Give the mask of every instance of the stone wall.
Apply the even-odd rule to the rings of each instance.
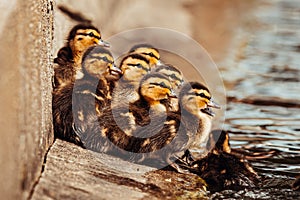
[[[42,169],[44,157],[49,147],[53,141],[53,137],[51,117],[51,100],[52,52],[53,24],[53,4],[52,0],[44,0],[40,1],[30,0],[24,1],[21,0],[17,1],[1,1],[1,14],[0,61],[1,65],[0,72],[1,76],[0,83],[1,92],[0,99],[0,111],[1,115],[0,122],[1,129],[0,152],[0,156],[1,160],[0,167],[1,174],[0,179],[0,190],[1,198],[6,199],[27,199],[31,194],[31,190],[38,179]]]

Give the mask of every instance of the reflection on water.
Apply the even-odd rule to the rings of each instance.
[[[231,138],[231,147],[237,151],[246,155],[254,155],[249,160],[263,178],[260,189],[250,190],[245,190],[236,192],[230,191],[223,191],[219,193],[213,194],[212,198],[247,198],[253,199],[257,198],[264,199],[296,199],[300,196],[299,192],[291,191],[290,186],[295,177],[300,173],[300,60],[299,50],[300,38],[300,6],[299,1],[293,0],[284,1],[280,0],[261,8],[257,13],[257,19],[264,24],[263,28],[256,30],[255,35],[252,36],[245,50],[244,59],[238,61],[237,65],[224,69],[223,74],[226,85],[233,86],[228,92],[229,102],[227,107],[226,118],[224,129],[229,131]],[[255,158],[255,155],[271,154],[268,156],[264,156]]]
[[[263,160],[253,165],[262,171],[267,170],[271,168],[273,172],[278,171],[282,174],[299,173],[300,169],[300,142],[300,134],[298,130],[300,126],[300,109],[271,106],[256,106],[248,104],[234,103],[229,103],[225,127],[231,134],[231,144],[233,148],[241,148],[246,151],[252,151],[250,150],[259,148],[267,150],[276,150],[278,153],[274,157]],[[261,164],[261,163],[269,162],[267,166]],[[277,112],[284,110],[281,115]],[[289,112],[289,116],[285,114]],[[247,113],[246,117],[244,113]]]

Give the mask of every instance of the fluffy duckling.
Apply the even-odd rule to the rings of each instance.
[[[140,54],[129,54],[123,58],[119,66],[121,70],[123,75],[119,81],[118,80],[118,84],[114,90],[113,95],[112,103],[112,107],[114,107],[120,104],[121,103],[125,105],[127,105],[131,102],[138,100],[139,96],[137,92],[137,90],[139,86],[140,81],[150,70],[150,66],[149,61],[147,58]]]
[[[153,72],[161,73],[162,74],[168,77],[173,89],[177,92],[182,85],[184,81],[183,75],[181,71],[174,66],[170,64],[164,64],[154,68]],[[178,98],[173,98],[172,100],[171,98],[170,109],[170,110],[174,111],[178,111],[179,107],[178,102]]]
[[[55,137],[69,141],[84,147],[84,133],[88,132],[91,124],[97,122],[97,113],[101,112],[102,107],[104,107],[111,98],[110,94],[115,81],[119,79],[120,74],[120,70],[114,66],[112,54],[107,50],[100,46],[92,46],[84,53],[82,62],[83,68],[83,78],[74,82],[70,82],[64,87],[59,88],[53,92],[53,116]]]
[[[254,187],[258,186],[259,181],[259,177],[247,160],[231,153],[231,150],[229,142],[229,137],[228,132],[223,131],[219,130],[216,130],[211,133],[212,137],[211,139],[215,140],[214,136],[216,135],[220,136],[215,144],[214,148],[208,153],[205,157],[195,161],[189,170],[192,172],[197,174],[207,182],[209,190],[213,192],[227,189],[231,189],[240,190],[245,188]]]
[[[190,82],[183,85],[181,89],[179,97],[179,101],[181,116],[181,120],[183,124],[187,127],[187,132],[189,135],[190,140],[188,146],[189,146],[189,150],[196,149],[198,150],[198,156],[203,157],[207,154],[206,146],[209,136],[211,130],[212,122],[214,115],[215,115],[211,109],[211,108],[215,108],[219,109],[220,108],[212,99],[211,94],[206,86],[197,82]]]
[[[142,54],[144,56],[149,60],[151,68],[153,68],[162,64],[161,60],[160,59],[160,54],[158,49],[153,46],[149,44],[136,44],[138,45],[134,45],[129,51],[129,54],[135,53],[136,54]]]
[[[86,49],[94,45],[99,45],[109,47],[109,43],[102,40],[100,32],[97,28],[90,24],[80,24],[73,27],[70,32],[65,46],[59,50],[57,56],[54,60],[55,65],[54,68],[54,88],[56,88],[60,85],[64,85],[70,82],[72,82],[76,79],[80,79],[83,75],[81,71],[81,63],[82,57]]]

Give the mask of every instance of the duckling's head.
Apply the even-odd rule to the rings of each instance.
[[[123,75],[122,79],[133,84],[136,83],[138,84],[144,75],[146,75],[150,70],[149,60],[145,57],[140,54],[130,54],[123,58],[120,64],[120,68],[123,74]]]
[[[152,46],[153,45],[147,44],[136,44],[138,45],[134,45],[129,51],[129,53],[134,53],[141,54],[146,57],[149,61],[151,67],[155,67],[156,66],[161,65],[159,50]]]
[[[98,45],[106,47],[109,47],[109,43],[106,42],[101,39],[101,35],[99,30],[97,28],[90,24],[79,24],[72,28],[72,29],[69,34],[68,39],[68,45],[70,48],[72,52],[73,58],[75,62],[79,62],[81,61],[81,57],[84,51],[89,47],[94,45]]]
[[[111,80],[118,80],[121,73],[121,70],[114,65],[114,60],[112,55],[110,51],[106,49],[101,46],[97,45],[98,46],[93,46],[88,48],[84,54],[82,60],[82,69],[84,76],[88,76],[93,77],[99,79],[104,77],[105,78]]]
[[[159,66],[154,69],[154,72],[157,72],[162,74],[168,77],[173,89],[177,89],[178,88],[182,85],[184,81],[183,76],[180,70],[173,66],[173,65],[168,64],[164,64]]]
[[[172,88],[172,86],[167,77],[161,74],[157,73],[152,73],[148,74],[141,80],[139,88],[139,94],[151,105],[156,105],[160,104],[164,101],[169,99],[170,98],[176,97],[176,96]]]
[[[190,82],[183,85],[180,92],[179,99],[181,108],[191,114],[194,115],[199,118],[206,117],[213,117],[214,115],[213,110],[212,112],[211,108],[221,108],[212,100],[211,95],[207,87],[206,88],[203,84],[196,82]]]

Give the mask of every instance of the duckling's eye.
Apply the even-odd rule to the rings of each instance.
[[[148,54],[152,57],[154,57],[154,54],[151,52]]]
[[[79,39],[78,37],[78,41],[82,40],[84,39],[80,37]]]
[[[164,83],[166,82],[162,82],[158,84],[161,86],[161,87],[171,89]]]
[[[94,37],[95,36],[93,32],[91,32],[88,34],[90,37]]]
[[[198,93],[195,95],[201,97],[205,98],[205,94],[203,93],[198,94],[200,93]]]
[[[105,62],[110,63],[112,64],[113,62],[109,60],[106,56],[100,58]]]
[[[140,69],[144,67],[139,63],[135,66]]]
[[[108,60],[107,57],[102,57],[102,60],[106,62],[110,61]]]

